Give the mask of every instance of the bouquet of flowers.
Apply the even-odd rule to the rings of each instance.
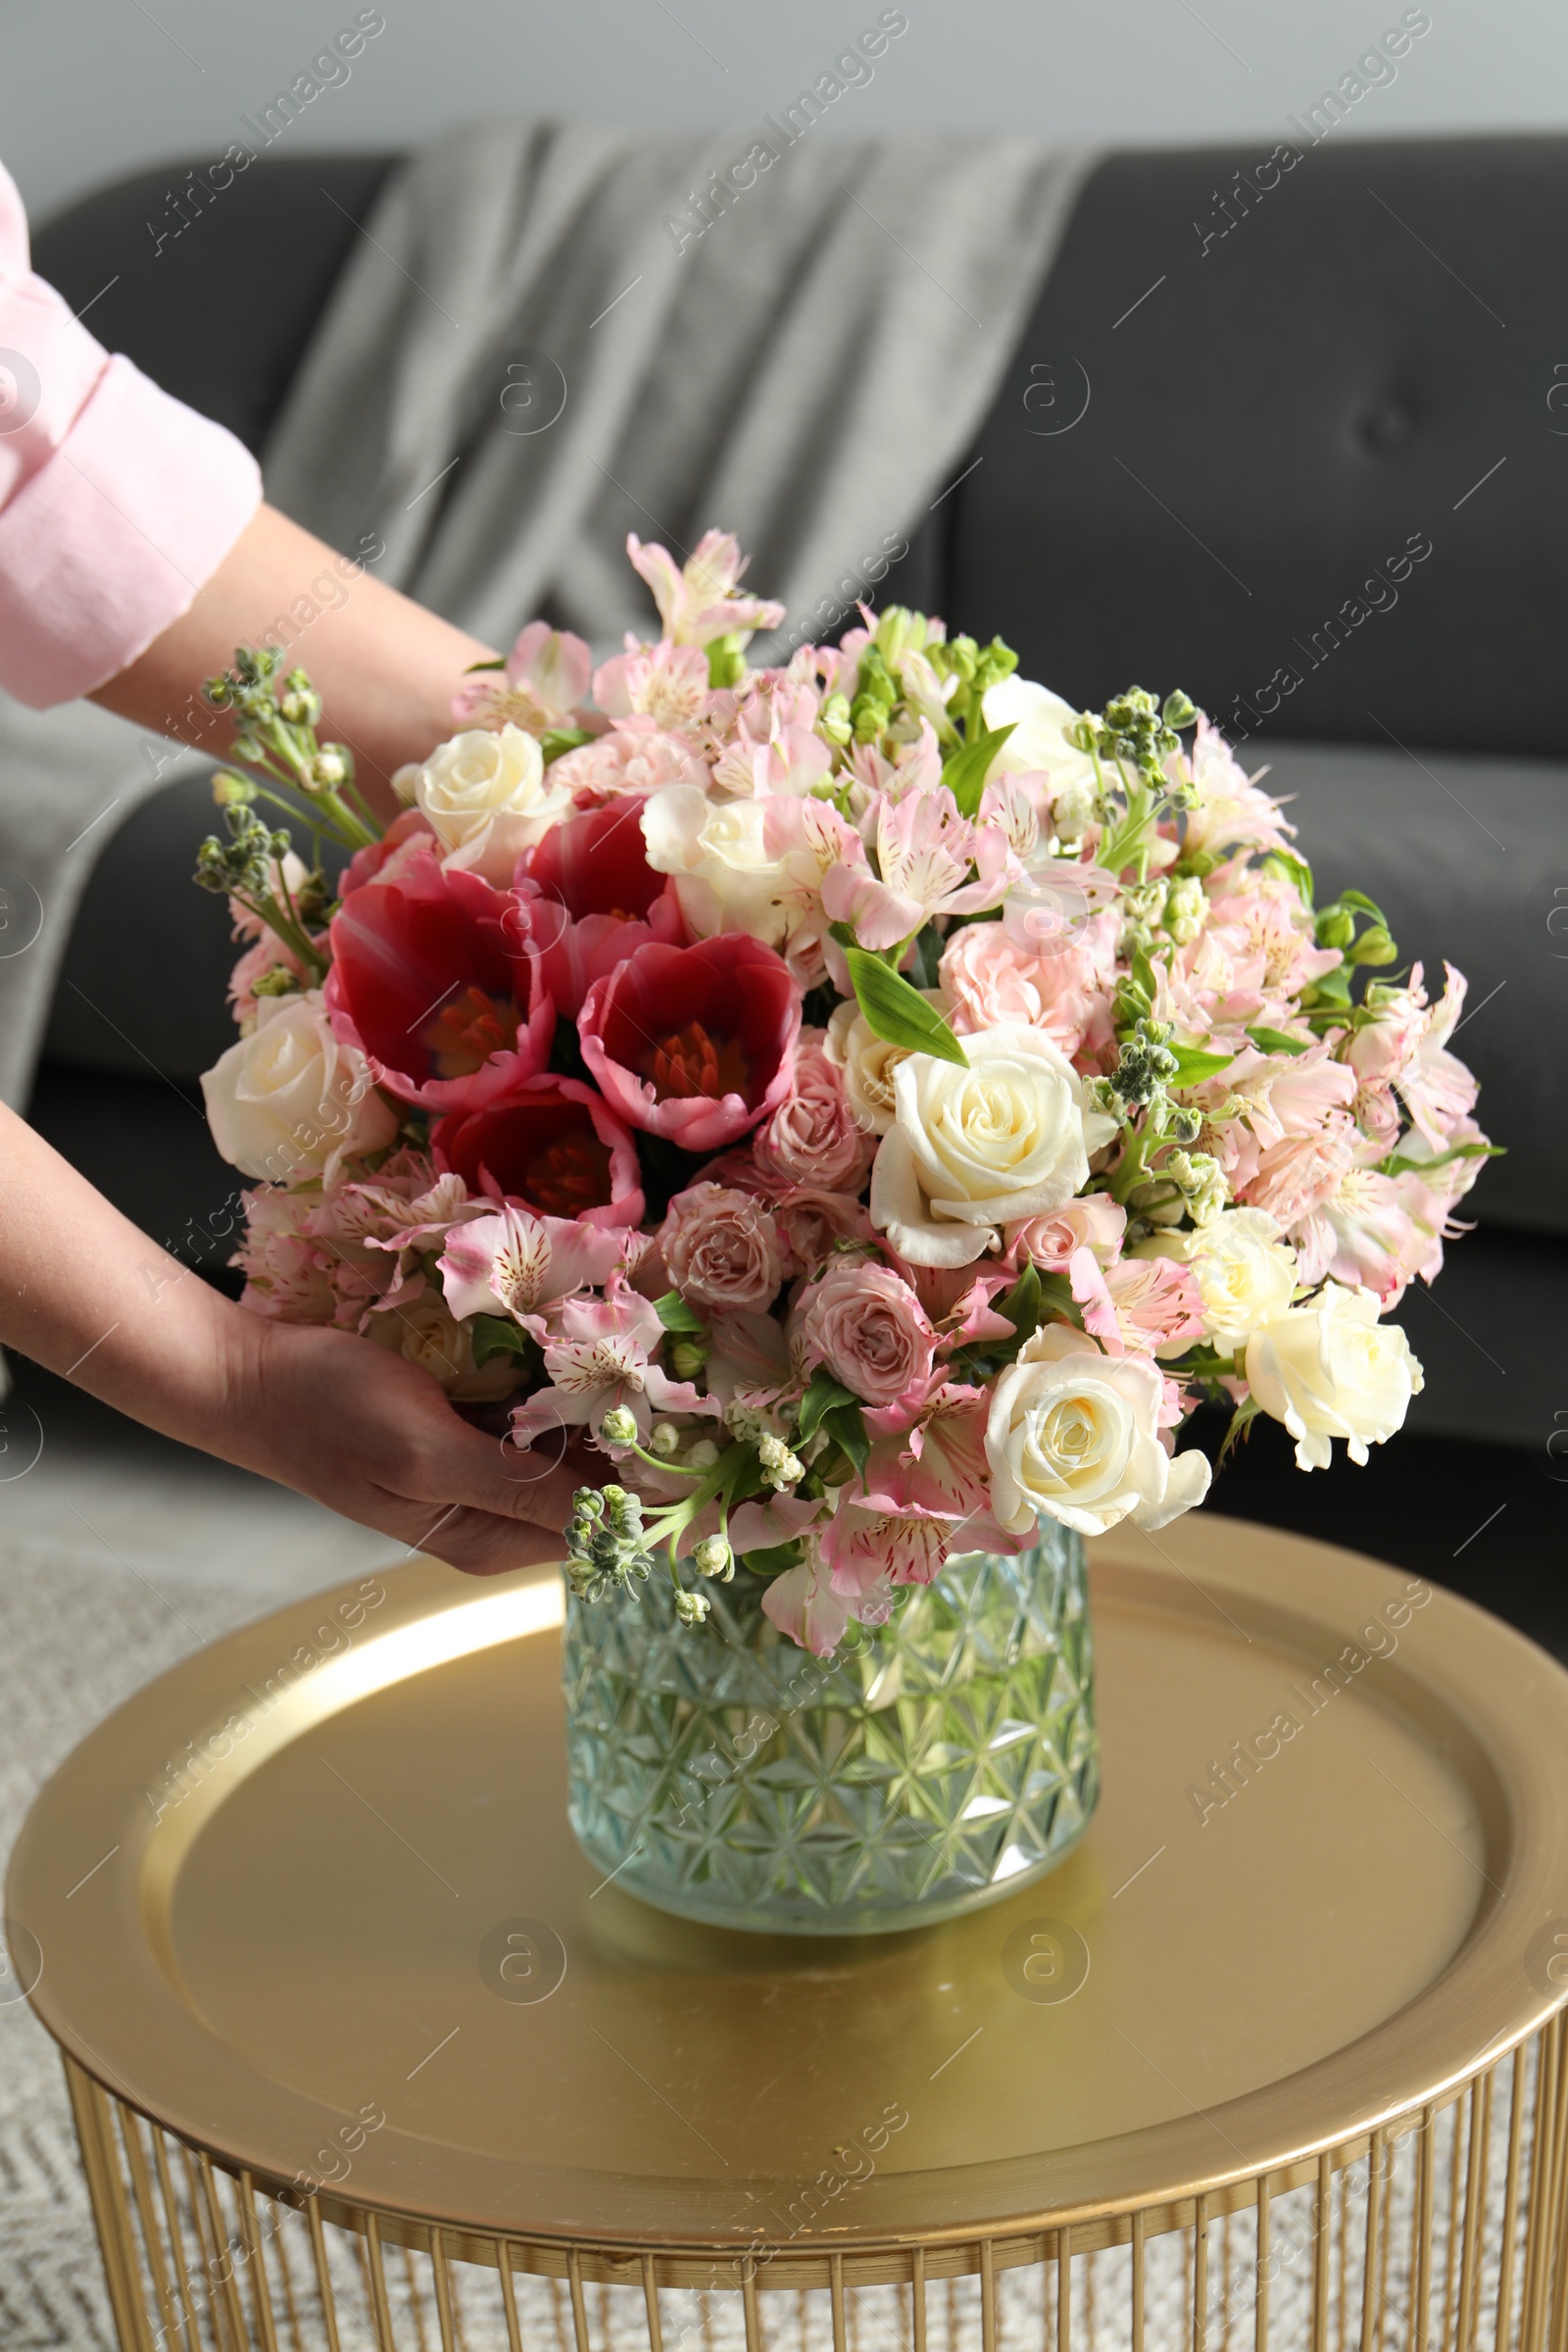
[[[215,781],[227,831],[203,845],[197,879],[229,897],[243,949],[230,989],[240,1038],[203,1081],[217,1145],[248,1176],[244,1300],[260,1314],[339,1325],[412,1357],[521,1447],[597,1447],[614,1481],[581,1488],[564,1538],[572,1587],[593,1601],[632,1592],[662,1552],[684,1623],[707,1615],[703,1579],[760,1572],[772,1621],[821,1655],[958,1551],[1021,1552],[1046,1514],[1091,1536],[1128,1516],[1152,1530],[1204,1498],[1209,1464],[1175,1435],[1200,1400],[1228,1403],[1231,1441],[1260,1412],[1286,1424],[1303,1470],[1389,1438],[1422,1380],[1401,1330],[1381,1320],[1414,1277],[1430,1281],[1489,1145],[1473,1119],[1477,1084],[1448,1049],[1465,982],[1383,977],[1396,954],[1377,906],[1353,890],[1321,906],[1283,812],[1185,696],[1131,691],[1088,713],[1016,674],[1016,656],[896,607],[774,668],[750,668],[745,648],[783,609],[746,594],[735,540],[710,532],[682,567],[660,546],[627,542],[662,626],[595,668],[585,643],[537,621],[454,697],[455,735],[396,780],[407,808],[383,830],[357,790],[347,748],[319,742],[310,679],[265,648],[206,689],[236,717],[235,763]],[[315,833],[311,867],[262,812],[275,804]]]

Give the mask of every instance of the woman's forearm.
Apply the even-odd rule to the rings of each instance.
[[[205,707],[199,692],[203,678],[231,665],[236,646],[279,643],[292,628],[286,661],[307,669],[324,704],[319,736],[351,745],[361,784],[384,815],[393,812],[390,773],[403,762],[422,759],[453,731],[450,701],[469,663],[490,658],[490,649],[385,585],[351,553],[341,556],[265,504],[186,612],[124,670],[95,691],[91,700],[144,726],[221,757],[230,732],[225,716]]]
[[[162,1432],[215,1449],[243,1311],[143,1235],[17,1115],[0,1106],[0,1341]]]

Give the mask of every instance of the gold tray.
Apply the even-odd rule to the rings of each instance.
[[[7,1898],[19,1967],[41,1961],[32,2004],[77,2070],[78,2121],[128,2108],[252,2185],[318,2198],[330,2217],[432,2246],[516,2241],[518,2266],[616,2277],[654,2251],[663,2279],[702,2260],[767,2286],[841,2274],[885,2278],[1032,2259],[1177,2226],[1372,2155],[1534,2037],[1532,2215],[1552,2233],[1566,2193],[1568,2067],[1552,2018],[1568,1983],[1568,1675],[1516,1633],[1451,1595],[1331,1547],[1199,1514],[1150,1540],[1127,1529],[1092,1547],[1104,1789],[1087,1838],[1059,1872],[970,1919],[887,1937],[806,1942],[707,1930],[645,1908],[586,1863],[565,1824],[557,1576],[543,1570],[477,1584],[423,1559],[269,1618],[184,1661],[100,1726],[42,1792],[15,1851]]]

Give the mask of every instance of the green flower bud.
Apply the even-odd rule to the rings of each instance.
[[[608,1446],[628,1446],[637,1443],[638,1428],[635,1416],[625,1406],[615,1406],[605,1414],[600,1425],[600,1437]]]
[[[1359,937],[1351,950],[1349,959],[1355,965],[1383,966],[1395,962],[1397,953],[1396,945],[1386,928],[1382,924],[1372,923]]]
[[[681,1589],[674,1595],[674,1607],[678,1621],[684,1626],[691,1627],[703,1624],[708,1618],[710,1605],[707,1596]]]
[[[230,770],[220,769],[215,772],[212,789],[214,804],[220,808],[251,803],[255,800],[257,788],[250,780]]]
[[[1316,933],[1319,945],[1326,948],[1344,950],[1351,945],[1354,935],[1354,916],[1349,910],[1335,906],[1319,914],[1316,923]]]
[[[648,1448],[655,1454],[667,1459],[677,1452],[679,1446],[679,1433],[672,1423],[662,1422],[653,1428]]]
[[[322,789],[332,789],[346,780],[349,772],[348,765],[339,746],[327,746],[308,763],[308,779],[310,784]]]
[[[705,1335],[692,1334],[675,1337],[670,1346],[670,1362],[676,1378],[685,1381],[693,1380],[707,1362],[710,1349],[710,1340]]]
[[[712,1440],[703,1439],[694,1444],[688,1450],[686,1458],[687,1466],[699,1470],[710,1469],[718,1460],[719,1450],[717,1446]]]
[[[718,1578],[727,1582],[733,1578],[733,1554],[727,1541],[716,1535],[702,1540],[696,1546],[693,1557],[698,1573],[707,1578]]]

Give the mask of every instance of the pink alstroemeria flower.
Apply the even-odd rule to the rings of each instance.
[[[1205,1336],[1202,1297],[1190,1270],[1176,1259],[1163,1257],[1128,1258],[1103,1271],[1087,1245],[1075,1250],[1069,1263],[1073,1298],[1083,1310],[1084,1326],[1113,1355],[1132,1352],[1176,1356]]]
[[[664,636],[679,645],[703,647],[721,636],[775,628],[784,617],[784,605],[739,594],[737,584],[749,565],[732,534],[710,529],[704,534],[682,569],[677,567],[666,550],[658,543],[643,544],[635,533],[628,534],[627,553],[634,567],[652,589],[661,613]]]
[[[988,910],[999,906],[1021,871],[1001,827],[976,826],[960,815],[952,792],[941,786],[934,791],[909,793],[896,803],[884,796],[875,811],[875,836],[880,876],[872,871],[862,843],[825,873],[821,884],[823,905],[830,920],[852,925],[860,945],[874,951],[902,945],[934,916]]]
[[[589,1289],[603,1286],[624,1268],[628,1232],[547,1215],[538,1216],[508,1201],[498,1212],[479,1215],[450,1233],[445,1250],[437,1262],[448,1306],[457,1318],[505,1311],[542,1342],[567,1300]]]
[[[650,647],[627,634],[625,652],[603,662],[593,675],[593,694],[600,709],[618,724],[634,731],[678,730],[695,725],[708,711],[711,698],[707,658],[699,646],[677,644],[666,638]]]
[[[540,737],[554,728],[582,723],[579,709],[588,695],[592,663],[589,646],[572,632],[557,632],[540,619],[522,629],[502,671],[482,671],[467,677],[452,698],[452,714],[457,725],[498,731],[509,722]]]
[[[557,1329],[544,1345],[545,1369],[551,1384],[526,1400],[512,1416],[514,1443],[524,1448],[549,1429],[586,1426],[593,1433],[613,1406],[631,1411],[645,1444],[655,1412],[716,1415],[720,1409],[715,1398],[699,1396],[693,1384],[671,1381],[655,1359],[666,1334],[653,1303],[612,1276],[602,1298],[579,1298],[566,1300],[560,1309]]]

